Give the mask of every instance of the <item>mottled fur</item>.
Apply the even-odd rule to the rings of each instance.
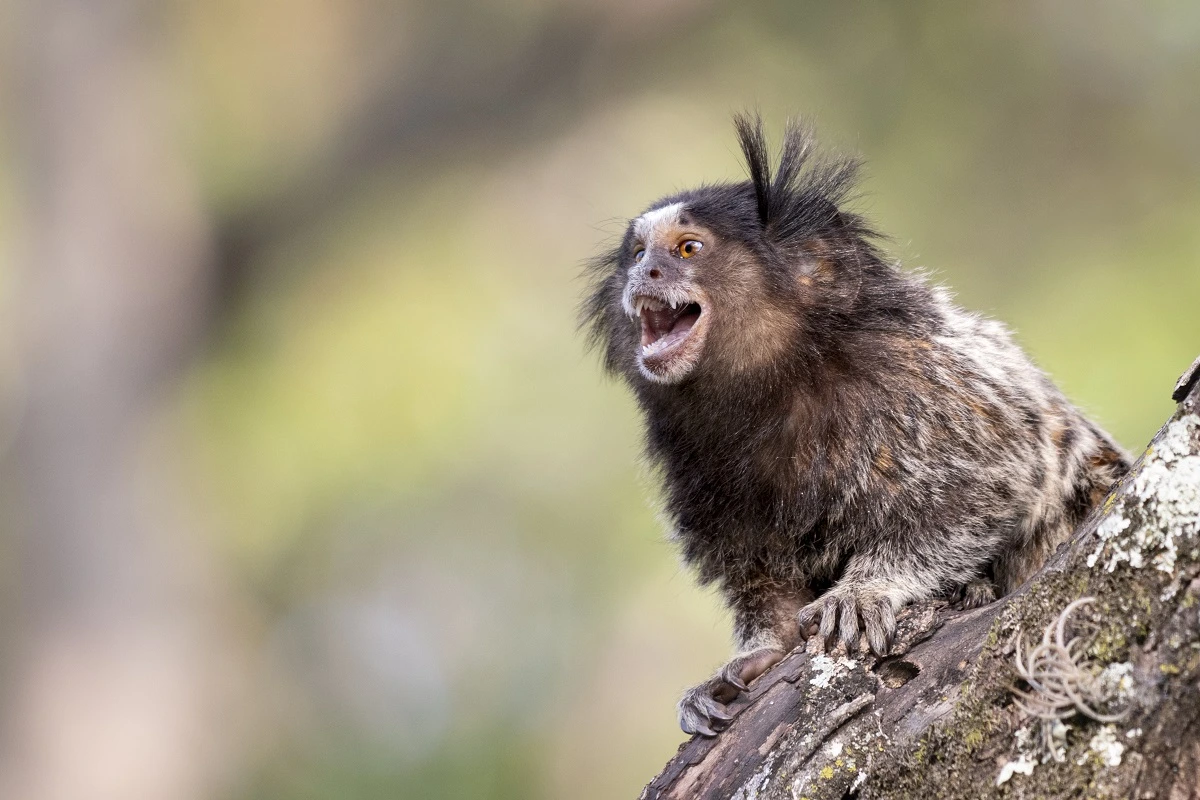
[[[648,212],[678,203],[678,225],[705,237],[704,262],[681,266],[672,286],[690,286],[705,298],[707,335],[696,367],[675,383],[649,381],[635,363],[640,331],[622,307],[622,295],[632,278],[640,224],[632,221],[620,246],[596,261],[582,317],[608,369],[629,383],[645,416],[647,453],[662,475],[666,509],[684,558],[703,583],[718,585],[733,613],[740,654],[713,678],[687,694],[679,707],[684,730],[710,734],[726,716],[721,706],[814,628],[857,648],[861,629],[872,651],[885,653],[894,632],[894,613],[907,603],[958,591],[974,604],[1016,588],[1034,572],[1129,466],[1123,449],[1075,408],[1017,346],[1005,326],[956,307],[948,293],[885,258],[865,221],[845,209],[857,167],[853,161],[815,160],[807,131],[790,126],[773,176],[760,121],[736,121],[751,180],[683,191],[653,203]],[[675,269],[667,255],[654,254],[664,269]]]

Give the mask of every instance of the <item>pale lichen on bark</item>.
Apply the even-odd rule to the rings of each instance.
[[[1118,500],[1096,530],[1097,546],[1087,559],[1087,566],[1092,567],[1099,563],[1105,571],[1112,572],[1122,561],[1136,570],[1149,563],[1157,569],[1174,577],[1181,548],[1186,548],[1190,559],[1197,560],[1197,535],[1200,531],[1200,457],[1194,451],[1200,428],[1200,417],[1190,413],[1171,421],[1144,455],[1135,471],[1131,489]],[[1171,587],[1178,590],[1178,582],[1172,582]]]

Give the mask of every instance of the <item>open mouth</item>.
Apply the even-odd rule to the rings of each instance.
[[[701,316],[702,310],[698,303],[687,303],[674,307],[654,298],[642,296],[635,299],[635,304],[641,324],[641,347],[643,357],[661,354],[680,345],[688,338],[692,329]]]
[[[688,343],[697,343],[700,330],[696,327],[701,321],[704,312],[700,304],[686,299],[669,303],[654,297],[639,295],[634,298],[634,308],[640,322],[640,360],[643,366],[660,378],[667,378],[675,366],[685,369],[691,365],[683,363],[695,359],[699,351]]]

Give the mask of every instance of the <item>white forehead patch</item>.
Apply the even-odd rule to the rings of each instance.
[[[683,203],[675,203],[647,212],[634,221],[634,231],[637,237],[643,242],[651,241],[657,237],[661,231],[677,223],[683,208]]]

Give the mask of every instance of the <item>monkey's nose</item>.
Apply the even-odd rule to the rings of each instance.
[[[652,279],[660,279],[662,276],[661,272],[656,266],[648,271],[648,277]]]

